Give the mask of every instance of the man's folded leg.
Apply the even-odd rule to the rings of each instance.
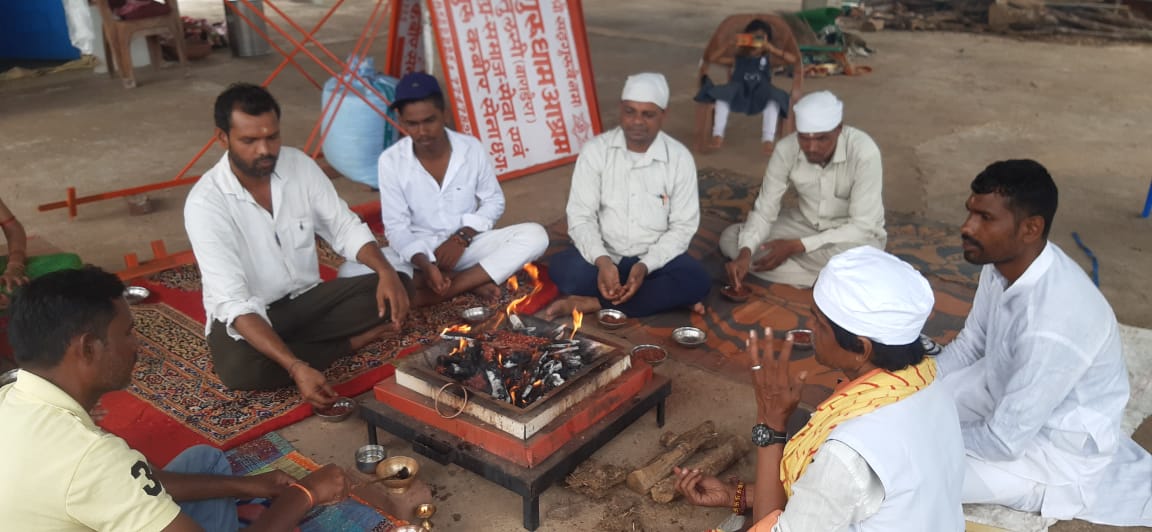
[[[676,309],[689,307],[703,300],[707,295],[711,287],[711,278],[706,269],[697,260],[685,253],[678,256],[658,270],[650,273],[635,295],[629,300],[615,307],[632,317],[641,317]],[[626,273],[637,260],[632,258],[621,261],[620,268],[622,275],[626,277]]]
[[[522,223],[481,233],[476,236],[470,246],[466,248],[460,259],[456,269],[463,270],[479,264],[494,283],[502,283],[521,269],[524,265],[537,259],[546,251],[549,241],[546,230],[540,225],[535,223]]]
[[[230,532],[240,529],[235,498],[227,497],[204,500],[179,502],[180,509],[207,531],[219,531]],[[206,445],[196,445],[185,450],[178,455],[165,467],[164,471],[183,474],[193,474],[233,476],[232,468],[223,452],[216,448]]]

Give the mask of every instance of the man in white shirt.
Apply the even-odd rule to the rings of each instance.
[[[381,251],[396,270],[413,277],[416,290],[413,303],[418,306],[433,304],[470,290],[488,300],[498,299],[502,292],[498,286],[526,264],[540,257],[547,248],[548,236],[543,227],[535,223],[522,223],[498,229],[492,228],[504,211],[505,201],[492,161],[483,144],[475,138],[449,130],[445,125],[445,103],[438,81],[428,73],[415,72],[400,79],[392,106],[409,135],[383,152],[378,161],[382,219],[389,245]],[[340,268],[340,276],[360,275],[370,271],[366,266],[351,261]]]
[[[731,225],[720,236],[720,250],[731,260],[725,265],[729,280],[737,290],[748,273],[771,282],[810,288],[818,274],[831,257],[843,251],[862,245],[883,249],[886,242],[882,196],[883,179],[880,152],[873,140],[864,132],[843,124],[843,103],[830,92],[822,91],[807,95],[794,106],[798,131],[779,142],[769,162],[759,195],[745,223]],[[798,194],[798,209],[782,209],[781,201],[790,184]]]
[[[730,485],[697,469],[675,469],[678,490],[694,505],[731,507],[736,514],[752,508],[756,522],[749,532],[877,531],[894,532],[960,532],[965,528],[960,496],[964,478],[965,458],[956,408],[946,388],[934,382],[936,362],[927,356],[919,335],[934,306],[934,296],[928,281],[910,265],[892,255],[868,246],[861,246],[832,257],[814,286],[811,325],[816,361],[848,377],[827,399],[820,403],[802,428],[789,438],[785,428],[798,403],[806,374],[791,375],[788,368],[793,343],[787,337],[777,358],[769,329],[761,339],[752,330],[747,344],[758,424],[752,430],[752,440],[758,446],[756,483]]]
[[[245,390],[274,389],[295,383],[305,401],[322,408],[331,405],[337,397],[322,373],[332,362],[390,331],[398,331],[410,306],[405,285],[381,253],[370,230],[340,199],[328,178],[310,157],[295,148],[281,147],[278,104],[263,87],[236,83],[218,96],[215,107],[216,135],[228,152],[192,189],[185,204],[185,225],[202,277],[207,339],[217,374],[227,387]],[[369,266],[376,273],[321,283],[315,237],[322,236],[339,254]]]
[[[123,297],[125,286],[115,275],[91,267],[52,273],[36,279],[17,292],[12,308],[10,333],[20,367],[15,383],[0,388],[0,452],[6,463],[0,470],[0,512],[6,530],[30,531],[39,530],[66,531],[111,530],[184,532],[204,530],[225,532],[239,530],[235,499],[272,498],[273,504],[248,530],[288,530],[294,528],[314,506],[338,501],[346,497],[350,487],[343,470],[331,464],[297,481],[281,470],[247,477],[234,477],[224,453],[208,446],[194,446],[178,456],[163,470],[154,469],[147,459],[123,440],[100,429],[90,414],[103,394],[128,386],[138,356],[132,313]]]
[[[1130,392],[1116,318],[1108,302],[1076,263],[1047,238],[1057,207],[1057,187],[1045,168],[1033,160],[1007,160],[990,165],[974,179],[966,206],[970,214],[961,229],[964,257],[968,262],[984,265],[972,308],[961,334],[938,355],[942,382],[953,389],[963,428],[962,433],[968,456],[963,502],[999,504],[1057,519],[1077,518],[1108,525],[1152,525],[1152,457],[1121,430],[1121,419]]]
[[[701,302],[710,290],[711,278],[699,262],[685,253],[699,225],[699,201],[696,170],[691,153],[680,143],[661,131],[670,93],[663,74],[643,73],[630,76],[625,85],[620,106],[621,126],[600,135],[585,144],[575,165],[567,207],[568,231],[574,246],[551,257],[549,273],[563,295],[545,311],[550,319],[578,309],[585,313],[607,308],[618,309],[635,318],[687,306],[702,312]]]

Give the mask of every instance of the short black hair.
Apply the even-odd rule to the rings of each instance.
[[[123,296],[125,285],[117,276],[93,266],[87,266],[81,269],[53,272],[35,279],[15,292],[10,311],[9,336],[18,365],[49,370],[59,364],[72,340],[79,335],[89,333],[102,340],[106,339],[107,330],[116,313],[115,301]]]
[[[409,105],[414,103],[427,101],[432,103],[436,108],[442,112],[444,112],[446,108],[445,100],[443,94],[438,92],[423,98],[403,100],[392,103],[392,106],[396,111],[398,115],[403,112],[403,109]]]
[[[1008,199],[1010,207],[1016,216],[1017,221],[1032,216],[1041,216],[1045,222],[1043,237],[1047,238],[1053,222],[1058,203],[1058,189],[1047,169],[1038,162],[1029,159],[1002,160],[991,164],[976,177],[971,184],[971,191],[975,194],[983,194],[996,193]]]
[[[912,343],[903,345],[887,345],[872,340],[873,352],[871,361],[875,366],[888,371],[897,371],[921,363],[926,354],[923,344],[918,339]],[[856,353],[864,353],[864,347],[859,336],[841,327],[825,316],[832,330],[837,343],[844,349]]]
[[[219,95],[216,100],[214,110],[215,126],[226,133],[230,132],[232,111],[238,109],[247,115],[258,116],[273,110],[279,120],[281,113],[280,106],[268,90],[261,86],[248,83],[234,83]]]
[[[766,35],[768,40],[772,40],[773,36],[773,32],[771,26],[765,21],[761,19],[755,19],[748,23],[744,29],[744,33],[752,33],[758,30],[763,31]]]

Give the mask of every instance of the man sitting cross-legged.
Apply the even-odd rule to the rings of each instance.
[[[445,103],[437,79],[423,72],[406,75],[398,85],[393,106],[409,135],[382,153],[378,162],[382,219],[389,245],[381,251],[397,271],[413,276],[416,291],[413,303],[418,306],[433,304],[470,290],[489,301],[499,298],[501,292],[498,286],[523,266],[541,256],[548,245],[547,232],[537,223],[522,223],[498,229],[492,228],[504,211],[505,199],[495,173],[494,165],[483,144],[475,138],[452,131],[445,126]],[[353,262],[341,266],[340,276],[360,275],[369,271],[366,266]]]

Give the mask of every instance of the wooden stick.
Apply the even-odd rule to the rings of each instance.
[[[736,437],[726,434],[721,437],[722,443],[714,449],[699,456],[694,460],[687,463],[684,467],[688,469],[699,469],[706,475],[716,475],[723,471],[751,451],[752,446],[748,437]],[[676,489],[677,476],[673,474],[658,482],[651,490],[651,495],[654,501],[661,503],[670,503],[681,495]]]
[[[685,433],[676,439],[671,449],[659,455],[645,466],[630,473],[626,480],[628,487],[638,494],[645,494],[660,480],[669,474],[674,466],[678,466],[686,460],[698,449],[709,441],[718,438],[713,421],[706,421],[699,426],[692,430]]]

